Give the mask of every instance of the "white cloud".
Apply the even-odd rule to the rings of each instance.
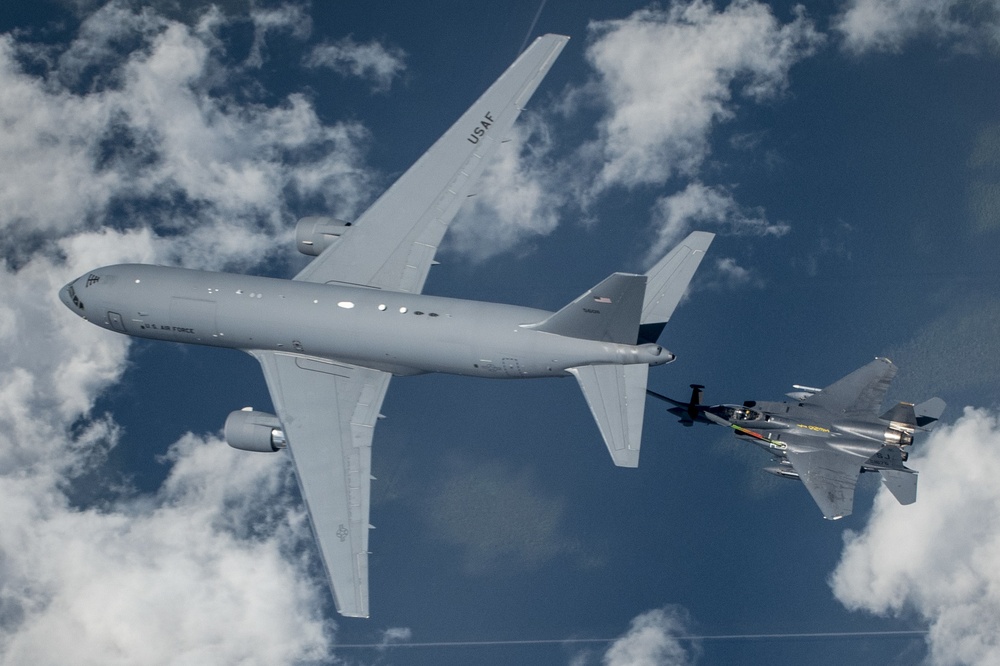
[[[387,647],[393,644],[404,643],[409,643],[412,639],[412,630],[407,627],[394,627],[384,630],[380,646]]]
[[[558,189],[556,169],[548,158],[551,142],[544,124],[539,116],[521,116],[506,143],[500,146],[492,162],[488,164],[475,188],[475,194],[463,208],[452,225],[447,238],[448,248],[465,254],[476,260],[482,260],[508,250],[529,238],[547,235],[555,229],[559,221],[559,207],[566,201]]]
[[[225,69],[212,55],[222,18],[211,12],[195,28],[167,20],[149,11],[134,13],[113,2],[84,21],[75,42],[41,75],[26,72],[21,63],[39,50],[37,46],[20,43],[10,34],[0,36],[0,128],[0,228],[8,230],[1,245],[7,253],[19,252],[25,237],[41,234],[51,238],[111,221],[120,226],[148,225],[171,236],[193,228],[199,234],[174,260],[190,259],[194,267],[252,258],[259,262],[269,242],[288,225],[290,196],[300,205],[350,217],[371,192],[370,176],[361,166],[366,130],[355,122],[324,126],[305,97],[293,95],[277,106],[249,103],[242,105],[212,92]],[[140,42],[124,56],[110,49],[116,38]],[[94,77],[81,93],[75,88],[82,71]],[[237,82],[243,74],[235,71],[227,73]]]
[[[747,0],[737,0],[718,12],[710,3],[697,0],[641,10],[624,19],[592,22],[587,57],[597,76],[580,86],[567,88],[544,117],[523,118],[495,163],[489,166],[476,195],[460,215],[449,238],[450,246],[479,260],[500,253],[533,236],[551,234],[568,204],[586,210],[611,188],[662,184],[674,175],[695,176],[708,154],[712,127],[735,116],[734,94],[760,103],[785,91],[790,66],[813,53],[824,40],[801,11],[788,24],[781,24],[767,5]],[[726,226],[731,233],[782,235],[788,225],[768,223],[761,212],[740,208],[728,190],[692,182],[683,192],[660,200],[655,213],[658,237],[646,261],[654,261],[696,221]],[[549,129],[582,107],[599,105],[598,138],[585,142],[568,156],[561,156]]]
[[[697,654],[693,650],[689,651],[678,638],[688,633],[689,620],[685,611],[679,607],[669,607],[661,609],[655,609],[642,614],[633,619],[627,632],[610,646],[603,658],[604,666],[683,666],[695,663]]]
[[[314,583],[299,552],[310,537],[300,506],[290,503],[296,497],[284,457],[240,454],[216,439],[188,435],[170,449],[168,478],[154,496],[112,489],[123,484],[112,477],[99,504],[77,507],[68,499],[77,483],[95,483],[85,475],[102,475],[104,456],[116,445],[120,432],[110,416],[86,417],[100,391],[119,378],[124,368],[128,339],[79,322],[56,298],[57,287],[95,263],[148,260],[155,256],[154,239],[148,231],[105,231],[68,237],[60,245],[65,261],[37,255],[15,272],[4,269],[5,310],[13,314],[0,332],[0,342],[6,351],[0,361],[0,491],[5,507],[0,514],[0,649],[8,663],[278,663],[321,658],[329,653],[332,632],[321,616],[327,588]]]
[[[915,612],[929,623],[930,664],[1000,664],[1000,531],[1000,428],[997,415],[991,411],[968,408],[955,424],[935,430],[922,445],[915,446],[909,465],[920,471],[918,499],[914,505],[900,506],[884,488],[879,491],[868,524],[858,533],[848,533],[842,557],[830,580],[835,595],[847,608],[879,614],[908,615]]]
[[[280,32],[285,32],[298,39],[304,39],[309,36],[312,26],[311,19],[302,5],[286,4],[278,7],[265,9],[255,7],[250,13],[254,28],[254,37],[250,52],[246,60],[246,65],[252,67],[260,67],[265,59],[266,40],[269,33]]]
[[[751,286],[759,289],[764,287],[765,283],[755,275],[753,271],[744,267],[739,265],[735,259],[730,257],[723,257],[716,260],[714,264],[717,275],[715,286],[729,288]]]
[[[397,47],[384,45],[376,41],[370,41],[366,43],[358,43],[349,36],[332,43],[326,43],[316,46],[305,61],[308,66],[329,68],[345,76],[353,76],[371,81],[374,92],[384,92],[389,90],[394,79],[402,74],[405,69],[405,52]]]
[[[579,156],[600,170],[595,182],[588,188],[591,196],[609,187],[662,183],[674,174],[693,175],[709,152],[709,135],[714,124],[734,116],[734,88],[751,100],[760,102],[781,93],[786,88],[789,69],[796,62],[814,52],[824,39],[800,10],[789,24],[780,24],[767,5],[749,0],[736,0],[719,12],[708,2],[696,0],[689,2],[673,2],[667,9],[653,8],[641,10],[624,19],[591,23],[587,58],[598,73],[599,85],[590,89],[600,91],[608,111],[599,124],[599,139],[584,146]]]
[[[929,36],[936,40],[950,42],[963,49],[974,48],[981,44],[996,46],[1000,41],[1000,2],[996,0],[849,0],[844,10],[834,22],[834,28],[844,36],[844,49],[856,53],[872,50],[899,51],[907,40],[923,35]]]
[[[0,545],[4,552],[4,606],[20,610],[18,621],[5,624],[1,642],[8,663],[147,663],[285,663],[322,657],[328,653],[330,636],[319,612],[321,588],[314,587],[287,551],[309,534],[303,521],[284,522],[296,513],[288,507],[288,467],[279,460],[237,454],[222,442],[187,436],[171,449],[174,464],[169,478],[155,498],[115,502],[110,508],[74,510],[55,488],[31,488],[9,476],[0,480],[4,495],[20,510],[3,512]],[[251,486],[259,489],[254,497],[246,492]],[[247,534],[249,524],[261,531]],[[34,507],[20,505],[27,499]]]
[[[647,254],[646,263],[651,264],[658,260],[684,236],[693,229],[717,231],[724,234],[742,236],[764,236],[781,237],[791,229],[785,223],[769,223],[762,209],[751,210],[741,207],[726,187],[708,186],[696,181],[688,184],[685,189],[672,195],[659,198],[654,206],[653,225],[656,229],[657,237]]]
[[[330,592],[304,552],[312,541],[283,455],[261,456],[232,451],[215,437],[187,435],[166,456],[167,479],[155,494],[138,494],[102,462],[121,434],[112,416],[90,413],[101,392],[120,379],[127,362],[128,340],[79,321],[55,296],[62,284],[96,266],[124,262],[179,263],[197,268],[259,263],[275,248],[295,207],[308,206],[345,216],[370,195],[370,176],[362,163],[365,129],[357,124],[323,125],[305,97],[294,95],[276,105],[235,101],[218,88],[219,81],[245,82],[246,72],[226,69],[215,34],[228,20],[212,10],[194,27],[113,2],[87,17],[70,47],[32,44],[13,34],[0,35],[0,247],[4,295],[0,307],[0,497],[0,652],[8,663],[285,663],[329,660],[334,626],[323,616]],[[93,503],[74,504],[77,490],[100,483],[101,493]],[[283,23],[273,16],[265,33]]]

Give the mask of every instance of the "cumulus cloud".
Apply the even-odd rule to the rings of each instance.
[[[591,23],[587,58],[597,72],[597,84],[589,89],[600,94],[607,111],[599,124],[599,138],[581,148],[580,159],[597,166],[598,174],[588,193],[594,195],[609,187],[663,183],[673,174],[692,175],[709,153],[709,135],[714,125],[734,116],[734,92],[756,102],[772,98],[785,90],[791,65],[814,52],[824,39],[800,9],[790,23],[781,24],[766,4],[747,0],[736,0],[719,12],[708,2],[696,0],[689,2],[675,1],[666,9],[654,7],[638,11],[627,18]]]
[[[254,36],[252,45],[245,64],[250,67],[259,67],[264,63],[267,38],[270,33],[286,33],[298,39],[304,39],[308,37],[312,29],[311,19],[302,5],[289,4],[273,8],[255,8],[249,13],[254,27]]]
[[[929,623],[928,644],[931,664],[989,664],[1000,663],[1000,526],[1000,456],[1000,422],[995,412],[967,407],[961,419],[932,433],[923,445],[915,446],[909,465],[920,472],[918,501],[911,506],[900,506],[885,489],[879,491],[868,523],[860,532],[847,534],[842,557],[830,580],[835,596],[848,608],[883,615],[909,615],[915,612]]]
[[[781,237],[790,230],[789,224],[781,223],[769,223],[762,209],[748,209],[739,205],[729,190],[719,186],[708,186],[696,181],[688,184],[685,189],[672,195],[659,198],[654,206],[653,225],[656,229],[657,238],[649,250],[646,260],[647,264],[652,264],[694,228],[739,236],[764,236]]]
[[[327,67],[344,76],[352,76],[369,80],[375,92],[384,92],[389,90],[394,79],[402,74],[405,69],[406,53],[398,47],[384,45],[376,41],[358,43],[349,36],[332,43],[325,43],[315,47],[305,60],[307,65],[313,67]]]
[[[412,639],[412,630],[407,627],[392,627],[383,631],[382,639],[380,643],[381,647],[385,648],[397,643],[409,643]]]
[[[323,125],[305,96],[295,95],[270,105],[260,100],[238,101],[218,83],[249,84],[247,69],[227,69],[217,34],[228,21],[212,9],[192,26],[169,20],[150,10],[113,1],[86,18],[70,44],[30,44],[24,33],[0,35],[0,251],[4,295],[0,309],[0,491],[0,652],[9,663],[257,663],[326,662],[331,657],[333,625],[324,618],[330,594],[314,560],[305,554],[312,542],[285,456],[242,455],[212,436],[189,435],[174,444],[163,461],[168,478],[154,494],[137,494],[120,475],[101,464],[122,436],[113,416],[91,413],[100,393],[120,379],[127,362],[128,339],[85,324],[64,309],[56,295],[60,286],[95,266],[125,262],[172,263],[211,268],[261,263],[298,209],[311,206],[345,216],[370,195],[370,176],[363,164],[366,130],[357,124]],[[260,16],[262,39],[288,21]],[[97,484],[99,492],[77,492]]]
[[[641,10],[624,19],[592,22],[586,54],[595,76],[584,84],[567,88],[542,115],[523,119],[495,164],[489,166],[476,196],[457,219],[450,239],[451,247],[480,260],[504,251],[533,236],[551,233],[569,205],[587,210],[611,188],[663,184],[675,175],[696,178],[682,192],[660,200],[653,211],[657,237],[646,261],[654,261],[695,222],[708,222],[739,234],[782,235],[788,225],[767,223],[762,211],[741,208],[727,188],[704,186],[696,177],[708,155],[712,128],[736,115],[736,96],[759,103],[780,95],[787,87],[789,70],[796,62],[812,54],[825,40],[799,9],[789,23],[781,23],[765,3],[739,0],[718,11],[708,2],[694,0]],[[597,136],[567,153],[559,133],[568,118],[585,108],[598,111]]]
[[[8,475],[0,479],[7,507],[0,521],[0,547],[4,551],[3,577],[5,620],[0,640],[8,663],[235,663],[273,664],[321,658],[329,653],[330,633],[320,614],[322,589],[313,585],[290,553],[309,532],[302,518],[286,523],[296,512],[287,505],[291,487],[287,464],[254,456],[241,456],[220,441],[187,436],[171,449],[172,471],[156,497],[117,501],[101,509],[73,510],[56,488],[30,487]],[[251,498],[246,489],[257,488],[259,493]]]
[[[37,255],[15,272],[4,268],[5,300],[0,342],[8,352],[0,360],[0,492],[5,502],[0,518],[0,651],[10,663],[171,663],[177,660],[268,664],[320,658],[329,653],[332,628],[321,619],[326,587],[313,584],[302,550],[310,535],[300,507],[292,504],[294,483],[283,457],[241,455],[217,439],[187,436],[173,446],[163,463],[170,466],[169,477],[153,497],[121,490],[124,481],[108,478],[108,489],[94,505],[79,506],[70,501],[75,485],[100,476],[105,455],[117,444],[120,432],[110,415],[87,416],[97,395],[124,371],[127,340],[81,324],[54,297],[59,286],[96,262],[149,261],[157,256],[149,230],[120,232],[106,231],[73,235],[59,243],[64,259]]]
[[[606,666],[686,666],[695,663],[698,655],[695,649],[687,649],[679,638],[689,633],[690,620],[685,610],[676,606],[672,606],[647,612],[633,618],[628,631],[611,645],[603,657],[602,663]]]
[[[559,207],[566,202],[556,184],[558,176],[550,159],[551,141],[544,123],[539,116],[526,115],[519,119],[506,143],[501,146],[492,162],[487,165],[475,189],[475,194],[463,208],[451,227],[447,241],[447,247],[477,260],[482,260],[508,250],[527,239],[551,233],[559,223]]]
[[[122,226],[149,225],[159,233],[173,235],[197,228],[198,234],[182,252],[196,265],[258,256],[273,237],[284,232],[291,203],[349,216],[370,193],[372,186],[360,165],[367,136],[363,127],[353,123],[324,126],[305,97],[294,94],[275,107],[252,103],[241,106],[214,90],[221,65],[212,55],[222,18],[211,12],[194,28],[165,19],[148,10],[137,12],[112,2],[83,22],[81,30],[62,57],[40,61],[46,70],[38,75],[37,45],[20,43],[12,34],[0,35],[0,79],[5,91],[0,103],[0,228],[6,231],[0,245],[8,258],[24,251],[26,239],[49,238],[110,223]],[[135,46],[124,55],[109,48],[127,39]],[[79,86],[80,72],[90,72],[86,87]],[[33,58],[33,67],[28,71],[22,63]]]
[[[925,35],[939,41],[949,42],[963,49],[974,48],[982,44],[996,46],[1000,40],[1000,3],[996,0],[850,0],[844,10],[834,21],[834,28],[842,34],[844,49],[857,54],[874,50],[898,52],[907,40]]]
[[[717,288],[735,288],[748,286],[759,289],[764,288],[765,284],[752,270],[742,266],[732,257],[718,258],[714,263],[717,276],[711,286]]]

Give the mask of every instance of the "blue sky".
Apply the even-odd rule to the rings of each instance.
[[[847,0],[813,3],[562,3],[149,3],[51,2],[0,8],[0,218],[5,294],[0,301],[0,580],[0,655],[5,663],[394,663],[689,664],[996,663],[1000,656],[1000,461],[997,243],[1000,203],[1000,87],[996,83],[1000,4]],[[777,399],[795,383],[822,387],[881,354],[901,366],[888,400],[946,399],[945,427],[914,447],[913,466],[921,471],[918,503],[902,508],[863,476],[852,517],[826,523],[801,485],[762,473],[767,457],[713,428],[682,429],[658,404],[648,404],[640,469],[614,469],[573,381],[502,382],[438,376],[395,379],[373,445],[371,620],[338,618],[322,578],[287,460],[230,450],[219,436],[229,410],[270,405],[258,366],[246,354],[126,340],[78,321],[57,302],[56,288],[94,266],[131,261],[289,276],[307,260],[295,254],[291,231],[298,216],[330,213],[350,220],[434,141],[515,57],[527,37],[547,31],[572,36],[471,207],[459,216],[426,286],[428,293],[557,309],[614,271],[641,271],[691,229],[711,230],[719,236],[662,341],[679,359],[650,373],[651,388],[684,398],[692,381],[708,385],[706,400]],[[614,638],[614,643],[353,649],[350,643]],[[688,641],[683,636],[926,630],[928,635]]]

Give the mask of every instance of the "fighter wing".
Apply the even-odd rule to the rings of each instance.
[[[301,493],[333,592],[338,611],[344,616],[369,617],[368,579],[368,542],[371,468],[371,445],[374,427],[391,375],[384,372],[299,355],[265,351],[251,351],[262,366],[273,404],[284,431],[294,464]]]
[[[824,449],[795,449],[791,445],[785,452],[787,459],[827,519],[834,520],[851,514],[853,509],[853,501],[856,482],[861,470],[861,462],[859,458],[836,451]]]
[[[358,219],[347,232],[297,275],[295,279],[320,283],[341,282],[415,293],[421,292],[436,251],[449,225],[466,199],[486,163],[509,134],[514,122],[568,40],[565,36],[545,35],[534,42],[445,134]]]
[[[892,380],[897,372],[897,367],[887,358],[876,358],[875,360],[809,397],[803,402],[823,407],[834,413],[870,417],[876,413]]]

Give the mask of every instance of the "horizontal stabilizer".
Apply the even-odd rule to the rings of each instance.
[[[646,276],[621,273],[615,273],[540,323],[524,326],[530,328],[568,337],[633,345],[638,340],[639,321],[647,280]]]
[[[608,364],[576,367],[568,369],[577,379],[614,462],[618,467],[638,467],[644,413],[648,368],[646,364],[618,365]]]
[[[946,407],[945,401],[938,397],[934,397],[914,407],[917,427],[924,430],[931,430],[936,426]]]
[[[918,475],[914,470],[907,470],[885,469],[880,471],[883,483],[901,505],[908,505],[914,503],[916,499]]]
[[[641,323],[645,325],[650,324],[660,324],[668,322],[684,294],[714,237],[713,233],[697,231],[688,235],[684,240],[647,272],[648,281],[642,310]]]

